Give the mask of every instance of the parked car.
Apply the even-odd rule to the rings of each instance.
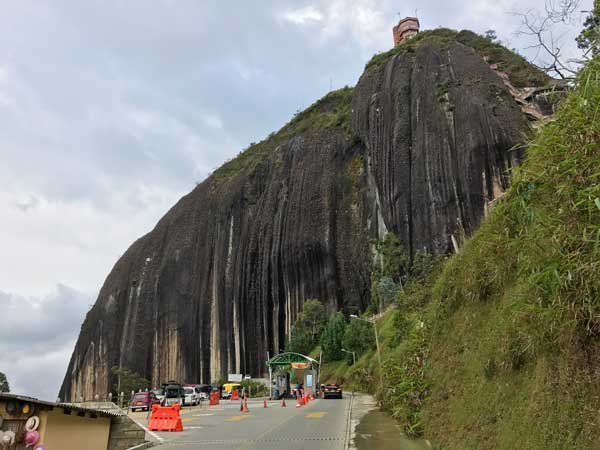
[[[200,397],[201,399],[208,400],[210,396],[211,389],[211,385],[201,384],[200,384],[195,387],[196,391]]]
[[[155,392],[149,391],[151,392],[141,392],[135,393],[130,405],[131,411],[141,410],[145,410],[147,411],[152,408],[152,405],[156,404],[160,404],[160,401],[154,393]]]
[[[224,385],[223,383],[222,397],[223,399],[227,399],[231,398],[233,389],[238,390],[238,394],[240,394],[241,396],[242,388],[241,384],[237,383],[225,383]]]
[[[211,391],[211,387],[210,385],[202,384],[185,384],[184,387],[190,387],[194,389],[196,393],[199,400],[207,400],[209,399],[209,395]]]
[[[321,386],[321,390],[324,399],[331,398],[336,398],[340,399],[343,397],[342,388],[340,385],[336,384],[329,384]]]
[[[165,397],[162,403],[165,406],[170,406],[175,404],[179,404],[184,407],[185,403],[185,394],[183,388],[180,384],[168,384],[164,389]]]
[[[198,395],[193,387],[185,387],[183,388],[185,397],[184,398],[184,405],[189,406],[195,406],[199,404],[200,400]]]
[[[153,389],[152,391],[159,401],[162,403],[162,402],[165,397],[164,393],[164,389]]]

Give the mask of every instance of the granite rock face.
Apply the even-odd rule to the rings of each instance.
[[[527,119],[500,79],[476,51],[460,43],[441,46],[426,39],[406,51],[401,51],[365,71],[353,93],[350,88],[326,96],[273,136],[242,154],[186,195],[159,221],[154,230],[134,243],[113,268],[85,320],[59,395],[64,400],[90,399],[114,390],[115,380],[110,367],[124,367],[149,379],[155,386],[168,379],[207,383],[229,373],[264,374],[267,353],[278,354],[305,299],[320,299],[329,311],[360,312],[369,302],[370,273],[373,261],[373,239],[381,238],[389,229],[398,235],[412,255],[420,249],[439,254],[451,251],[452,236],[469,235],[478,225],[488,204],[508,186],[508,170],[521,159],[521,151],[511,151],[527,130]]]
[[[522,140],[527,126],[527,119],[500,79],[474,50],[456,41],[443,50],[430,43],[424,42],[412,51],[398,54],[364,74],[356,87],[353,102],[353,127],[369,151],[370,170],[376,182],[385,224],[401,239],[412,254],[418,250],[439,254],[452,251],[451,236],[470,235],[478,226],[487,204],[507,189],[509,169],[521,159],[522,151],[510,149]]]

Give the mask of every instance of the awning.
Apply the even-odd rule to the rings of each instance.
[[[285,352],[275,356],[268,361],[267,360],[267,365],[272,368],[278,367],[303,368],[313,368],[313,364],[318,366],[319,363],[314,359],[308,356],[293,352]]]

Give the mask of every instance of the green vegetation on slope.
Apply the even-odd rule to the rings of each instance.
[[[427,276],[407,283],[394,309],[377,322],[382,339],[384,388],[379,390],[376,359],[373,350],[365,353],[354,368],[338,362],[325,368],[324,374],[350,386],[377,393],[387,411],[400,420],[411,435],[425,434],[441,448],[461,450],[510,449],[590,450],[600,448],[600,384],[596,376],[600,367],[600,60],[596,57],[578,77],[577,86],[559,110],[555,121],[543,126],[529,146],[527,161],[516,171],[510,191],[486,219],[473,239],[468,241],[460,254],[449,259],[438,276],[435,269]]]
[[[424,31],[397,47],[383,53],[377,54],[367,63],[365,70],[373,69],[382,66],[394,55],[413,53],[418,46],[428,43],[435,45],[441,49],[445,49],[455,42],[459,42],[474,49],[477,53],[486,59],[489,64],[496,64],[500,70],[508,74],[512,83],[517,87],[545,85],[550,81],[550,77],[530,64],[526,59],[498,43],[470,31],[464,30],[459,32],[444,28]]]
[[[270,156],[277,147],[283,144],[293,137],[309,132],[316,132],[338,128],[348,137],[352,137],[351,124],[351,105],[353,88],[347,87],[331,92],[303,111],[295,115],[293,119],[277,132],[270,135],[260,143],[253,143],[236,157],[219,168],[214,172],[213,177],[218,180],[228,179],[244,171],[251,171],[260,163]]]

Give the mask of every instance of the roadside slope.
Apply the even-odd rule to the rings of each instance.
[[[411,281],[400,296],[397,305],[377,323],[382,339],[384,389],[379,391],[375,351],[364,353],[354,368],[341,361],[324,368],[324,379],[331,378],[370,392],[377,391],[386,410],[400,421],[411,436],[423,434],[441,449],[480,450],[539,449],[590,450],[600,448],[600,381],[597,376],[600,361],[600,58],[595,58],[579,76],[576,87],[562,105],[553,122],[544,125],[529,145],[526,160],[515,172],[512,186],[459,254],[439,263],[426,278]]]
[[[512,188],[461,255],[452,259],[435,285],[436,313],[430,322],[433,334],[426,378],[432,388],[425,409],[427,430],[444,449],[600,449],[600,426],[597,412],[600,406],[600,383],[596,375],[600,367],[600,64],[598,57],[580,74],[576,89],[561,108],[554,122],[545,126],[528,148],[528,158],[515,175]]]

